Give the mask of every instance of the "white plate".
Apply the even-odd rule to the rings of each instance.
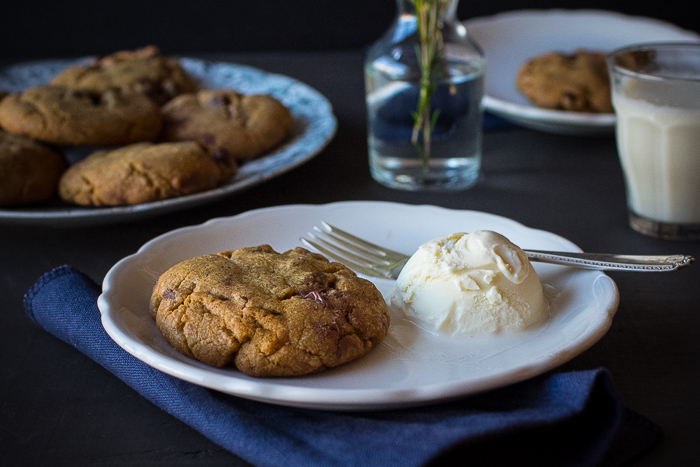
[[[597,135],[610,133],[614,130],[615,114],[597,114],[541,109],[534,106],[516,89],[515,80],[518,69],[529,59],[539,54],[555,51],[572,52],[577,49],[587,49],[609,52],[619,47],[633,43],[657,41],[699,41],[700,35],[654,19],[628,16],[617,13],[597,10],[558,10],[524,10],[508,12],[489,17],[476,18],[464,22],[468,32],[483,47],[487,61],[484,104],[486,110],[522,126],[546,132],[575,135]]]
[[[56,203],[42,205],[0,209],[0,222],[11,223],[59,225],[82,225],[101,224],[135,219],[207,203],[243,190],[282,174],[308,161],[320,152],[335,135],[337,123],[329,101],[314,89],[305,84],[286,76],[270,73],[254,68],[235,64],[182,58],[181,64],[199,83],[202,89],[233,88],[244,94],[263,93],[272,95],[282,102],[291,110],[294,120],[294,132],[289,140],[262,158],[243,164],[235,177],[227,183],[214,189],[195,194],[132,206],[88,208]],[[27,87],[46,83],[59,71],[66,67],[85,62],[90,59],[43,61],[16,65],[0,70],[0,88],[12,92],[18,92]],[[69,159],[77,159],[84,150],[70,149]]]
[[[517,382],[545,372],[571,359],[598,341],[608,329],[618,304],[618,293],[615,283],[603,273],[545,264],[535,264],[541,280],[556,292],[551,298],[549,321],[540,326],[517,334],[456,339],[436,336],[405,321],[396,310],[392,310],[389,334],[382,343],[365,356],[353,362],[318,374],[294,378],[258,379],[246,376],[233,369],[216,369],[179,354],[162,338],[148,312],[150,293],[159,275],[178,262],[199,255],[267,243],[280,252],[300,245],[299,237],[305,235],[310,227],[324,220],[398,251],[413,252],[422,242],[447,233],[488,229],[499,231],[524,248],[580,251],[573,243],[554,234],[529,228],[509,219],[481,212],[452,210],[431,206],[414,206],[383,202],[342,202],[323,205],[291,205],[254,210],[234,217],[215,219],[201,225],[178,229],[149,241],[135,254],[121,260],[106,275],[98,302],[104,328],[116,343],[140,360],[168,374],[202,386],[245,398],[282,405],[334,410],[373,410],[425,404],[463,396]],[[371,279],[387,298],[394,281]]]

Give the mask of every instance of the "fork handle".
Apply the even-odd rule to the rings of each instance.
[[[685,255],[631,255],[609,254],[543,251],[535,250],[525,250],[529,260],[534,261],[573,266],[586,269],[605,270],[637,271],[646,272],[673,271],[689,264],[694,261],[693,257]]]

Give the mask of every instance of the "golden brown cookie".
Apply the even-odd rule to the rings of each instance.
[[[32,203],[48,200],[57,193],[58,180],[68,165],[64,157],[53,150],[26,137],[14,135],[0,130],[0,205],[16,205]]]
[[[249,376],[292,376],[313,373],[345,363],[365,355],[386,336],[389,324],[387,306],[381,294],[371,282],[358,277],[348,268],[302,248],[277,253],[268,244],[193,258],[177,264],[161,275],[153,291],[150,304],[150,312],[164,338],[180,352],[215,367],[234,366]]]
[[[138,93],[125,93],[116,88],[100,91],[95,91],[46,85],[28,88],[24,92],[9,95],[0,102],[0,126],[9,132],[19,135],[25,135],[45,142],[66,145],[108,146],[126,144],[142,141],[150,141],[156,138],[161,128],[161,116],[159,107],[148,98]]]
[[[192,94],[183,94],[168,102],[163,108],[163,131],[160,139],[167,141],[194,140],[214,151],[224,152],[237,160],[259,156],[279,144],[291,134],[293,122],[291,113],[279,100],[267,95],[244,95],[232,90],[207,90]]]
[[[62,199],[73,204],[100,206],[132,205],[155,201],[199,192],[213,188],[234,176],[237,167],[228,160],[217,159],[195,142],[157,144],[149,143],[137,143],[109,151],[98,151],[70,167],[61,177],[59,185],[59,193]]]
[[[147,94],[157,103],[161,105],[180,93],[187,93],[194,92],[198,86],[182,67],[178,60],[163,55],[158,47],[152,45],[133,51],[120,51],[108,56],[97,59],[90,65],[67,68],[52,79],[51,84],[75,88],[85,88],[101,90],[117,87],[127,91],[135,91]]]
[[[528,61],[521,67],[517,75],[516,82],[517,88],[532,102],[537,106],[543,108],[582,112],[613,113],[609,77],[605,60],[605,54],[591,51],[577,51],[571,54],[557,53],[542,54]]]

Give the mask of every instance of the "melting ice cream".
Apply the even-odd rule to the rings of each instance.
[[[483,230],[470,233],[457,233],[432,240],[422,245],[405,265],[398,279],[394,298],[403,308],[408,317],[424,327],[443,334],[464,334],[471,335],[523,329],[540,319],[545,310],[543,291],[539,278],[523,250],[498,233]]]

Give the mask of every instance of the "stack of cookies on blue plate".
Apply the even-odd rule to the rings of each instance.
[[[58,196],[65,202],[85,206],[113,206],[141,204],[208,190],[227,182],[235,176],[239,166],[247,160],[261,156],[290,137],[293,122],[291,113],[280,101],[268,95],[243,95],[232,89],[203,90],[177,59],[164,55],[155,45],[132,51],[120,51],[108,56],[94,59],[90,64],[72,66],[58,73],[49,83],[0,97],[0,205],[8,206],[42,202]],[[66,148],[85,147],[87,156],[71,164],[64,155]]]

